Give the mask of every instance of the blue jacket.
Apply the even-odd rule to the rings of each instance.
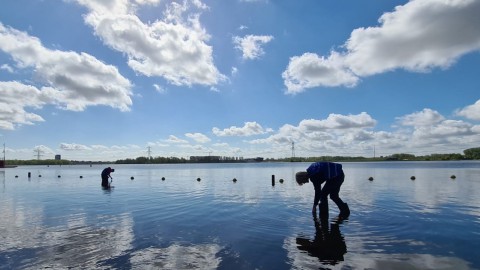
[[[310,178],[310,179],[320,181],[320,183],[336,178],[338,176],[343,175],[342,165],[337,163],[329,162],[317,162],[312,164],[308,167],[307,172]]]

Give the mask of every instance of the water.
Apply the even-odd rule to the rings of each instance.
[[[101,190],[100,172],[106,166],[40,166],[20,167],[0,170],[0,269],[290,269],[480,269],[480,162],[388,162],[384,163],[344,163],[346,178],[339,195],[350,205],[352,213],[349,219],[342,222],[334,221],[339,210],[330,202],[330,220],[323,224],[314,220],[310,212],[314,192],[311,183],[299,187],[294,180],[294,172],[308,168],[308,163],[187,164],[165,165],[114,165],[112,191]],[[272,187],[272,175],[276,176]]]

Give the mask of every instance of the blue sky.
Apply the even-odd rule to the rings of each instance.
[[[17,0],[3,2],[0,11],[0,142],[5,142],[7,159],[34,159],[39,152],[43,160],[58,154],[69,160],[113,160],[146,156],[149,148],[152,156],[188,157],[192,155],[214,155],[234,157],[291,157],[293,141],[296,156],[346,155],[371,157],[402,153],[425,155],[432,153],[462,153],[466,148],[480,147],[480,0],[349,1],[197,0],[173,1],[149,0]]]

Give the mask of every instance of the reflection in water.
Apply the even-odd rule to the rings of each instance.
[[[341,233],[339,226],[343,221],[342,219],[338,219],[330,224],[329,225],[328,218],[322,218],[319,220],[315,214],[313,217],[315,229],[315,236],[313,240],[300,237],[296,238],[297,247],[299,250],[306,251],[310,256],[318,258],[322,263],[326,264],[335,265],[341,261],[344,261],[344,256],[347,252],[347,247],[344,238]]]
[[[21,202],[16,202],[12,200],[3,200],[0,208],[2,215],[0,222],[0,233],[2,240],[0,244],[0,269],[40,269],[44,268],[59,269],[64,269],[76,267],[84,269],[95,269],[107,258],[118,256],[130,249],[133,238],[133,218],[127,213],[118,216],[106,215],[98,215],[93,221],[84,213],[73,213],[55,220],[55,225],[47,223],[48,210],[41,206],[28,206]]]
[[[115,178],[116,190],[101,190],[98,174],[99,169],[82,166],[42,167],[18,167],[0,172],[0,269],[281,269],[480,269],[480,261],[478,257],[480,228],[480,162],[451,171],[442,167],[451,163],[427,163],[439,165],[434,168],[425,168],[424,163],[397,163],[349,163],[345,166],[349,179],[341,188],[356,213],[344,224],[315,219],[313,228],[309,209],[303,207],[311,203],[313,189],[300,188],[294,180],[294,173],[308,164],[296,163],[168,165],[148,166],[118,165],[118,174]],[[271,175],[285,179],[284,183],[271,187]],[[417,181],[410,181],[410,175],[416,175]],[[448,177],[453,174],[457,176],[455,182]],[[375,181],[366,180],[373,174]],[[28,172],[33,176],[27,179]],[[232,183],[234,177],[239,181]]]
[[[1,170],[0,171],[0,181],[2,188],[2,192],[5,192],[5,171]]]
[[[119,256],[127,250],[131,249],[131,243],[133,240],[133,221],[129,215],[116,216],[104,216],[98,218],[99,226],[93,226],[87,222],[86,217],[80,214],[69,219],[66,225],[59,226],[52,231],[46,232],[45,237],[51,240],[48,243],[43,245],[36,253],[36,260],[32,262],[32,269],[47,268],[59,269],[76,267],[86,269],[98,268],[100,266],[105,266],[105,261],[110,258]]]
[[[153,269],[217,269],[221,261],[220,257],[217,257],[217,253],[222,249],[218,244],[203,244],[187,246],[183,246],[176,244],[170,246],[165,248],[156,248],[152,247],[133,252],[130,259],[131,266],[135,269],[146,269],[144,268]]]

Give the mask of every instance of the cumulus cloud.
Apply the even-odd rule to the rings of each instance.
[[[157,84],[153,84],[153,86],[156,92],[160,93],[161,94],[165,93],[166,92],[165,88],[164,88],[161,86]]]
[[[239,127],[233,126],[229,128],[226,128],[222,130],[216,127],[213,128],[212,131],[216,136],[250,136],[262,134],[263,134],[270,131],[269,130],[265,130],[261,125],[256,122],[245,122],[244,126],[243,127]]]
[[[35,149],[33,149],[36,155],[41,156],[44,154],[51,154],[55,152],[50,148],[48,146],[42,145],[38,145],[33,148]]]
[[[251,60],[256,59],[260,57],[265,53],[261,46],[273,40],[273,36],[261,35],[262,36],[252,35],[247,35],[243,37],[233,36],[233,43],[235,44],[235,48],[243,52],[242,57],[244,59]]]
[[[170,143],[181,144],[188,144],[188,141],[181,139],[173,135],[170,135],[168,139],[166,141]]]
[[[33,86],[29,86],[16,82],[0,82],[0,129],[14,130],[16,125],[31,125],[37,122],[43,122],[44,120],[40,115],[33,113],[27,112],[25,108],[39,108],[46,104],[49,99],[45,94],[47,91],[44,92]]]
[[[266,138],[251,140],[250,143],[256,145],[269,145],[273,152],[281,152],[290,151],[292,143],[295,143],[295,149],[304,156],[326,155],[333,154],[355,155],[355,153],[364,152],[365,149],[372,148],[376,141],[382,134],[370,130],[376,125],[376,120],[363,111],[362,113],[355,115],[349,115],[331,114],[325,119],[306,119],[301,121],[296,125],[284,124],[278,131]]]
[[[377,155],[387,155],[404,152],[420,155],[435,153],[457,153],[480,143],[480,126],[458,120],[447,119],[434,110],[426,108],[424,110],[403,116],[397,118],[402,125],[395,128],[391,131],[374,130],[377,121],[365,112],[355,115],[348,115],[330,114],[326,119],[307,119],[300,121],[297,125],[285,124],[268,137],[247,141],[258,148],[268,149],[268,155],[277,155],[281,153],[288,156],[293,142],[298,156],[320,156],[324,155],[369,156],[375,148]]]
[[[108,147],[104,145],[92,145],[91,148],[95,150],[104,150],[108,149]]]
[[[302,120],[299,125],[299,128],[304,131],[318,131],[330,129],[342,129],[365,128],[370,128],[376,126],[376,121],[370,115],[363,111],[362,113],[355,115],[330,114],[327,119],[321,120],[312,119],[308,120]]]
[[[416,112],[400,117],[397,118],[403,126],[430,126],[440,122],[444,120],[445,119],[441,114],[436,111],[426,108],[419,112]]]
[[[14,29],[5,27],[0,23],[0,49],[11,56],[20,68],[33,68],[36,76],[40,78],[42,83],[50,86],[48,96],[64,109],[80,111],[91,105],[108,105],[119,109],[123,111],[127,111],[132,102],[130,98],[131,92],[131,84],[128,79],[122,77],[115,66],[107,65],[87,53],[64,52],[45,48],[38,39],[27,34]]]
[[[205,135],[201,133],[186,133],[185,136],[192,139],[197,142],[200,143],[206,143],[211,141],[212,140]]]
[[[91,150],[92,148],[89,147],[84,145],[72,143],[61,143],[60,145],[60,149],[67,151]]]
[[[0,102],[2,109],[0,109],[0,128],[9,129],[14,129],[16,124],[32,124],[36,121],[43,121],[43,118],[38,115],[26,112],[26,108],[41,108],[46,105],[53,104],[63,109],[75,111],[83,111],[87,106],[104,105],[113,107],[127,112],[132,104],[131,95],[131,82],[122,76],[114,66],[107,65],[90,55],[85,53],[67,52],[45,48],[38,39],[20,31],[7,27],[0,23],[0,50],[11,56],[17,67],[23,69],[32,69],[35,73],[32,78],[38,79],[37,83],[45,86],[39,88],[31,85],[25,85],[17,81],[0,82]]]
[[[320,86],[326,86],[330,87],[341,86],[352,87],[356,85],[359,79],[359,78],[350,71],[344,67],[344,60],[342,56],[335,52],[334,52],[327,58],[321,57],[316,54],[310,53],[306,53],[301,56],[296,56],[291,58],[287,68],[282,75],[288,94],[296,94],[305,91],[305,89]]]
[[[138,73],[148,76],[159,76],[164,78],[174,85],[188,85],[197,84],[209,86],[216,85],[227,78],[219,72],[213,62],[212,47],[207,44],[210,37],[199,21],[201,11],[208,8],[199,0],[185,1],[181,4],[174,2],[168,4],[162,19],[151,23],[145,23],[135,14],[137,5],[148,3],[144,1],[136,1],[136,6],[128,1],[98,1],[76,0],[80,4],[90,9],[84,21],[93,28],[94,32],[105,44],[114,49],[125,54],[128,58],[128,65]],[[153,4],[158,1],[147,1]]]
[[[439,138],[444,139],[451,136],[465,136],[473,134],[472,129],[473,125],[472,124],[457,120],[446,120],[432,126],[423,126],[417,127],[413,135],[420,139],[424,139]]]
[[[14,70],[11,66],[7,64],[4,64],[0,66],[0,70],[4,70],[10,73],[13,73],[14,71]]]
[[[415,112],[398,118],[400,124],[410,129],[402,131],[405,139],[402,147],[410,147],[414,151],[417,149],[428,149],[428,152],[441,152],[443,148],[454,147],[460,149],[465,149],[471,147],[471,145],[480,143],[480,127],[460,120],[447,119],[436,111],[427,108],[419,112]]]
[[[480,121],[480,100],[478,100],[472,105],[466,106],[465,108],[458,110],[457,110],[456,114],[460,116],[462,116],[468,119]]]
[[[398,69],[403,69],[415,72],[427,72],[435,68],[446,68],[453,64],[460,57],[466,54],[480,49],[480,15],[480,2],[473,0],[412,0],[402,6],[397,6],[394,11],[383,14],[379,20],[380,26],[375,26],[355,29],[342,47],[345,51],[339,52],[334,51],[326,58],[308,54],[300,57],[292,57],[287,69],[284,73],[284,82],[287,87],[287,93],[298,93],[308,88],[326,86],[354,86],[359,78]],[[316,58],[322,60],[306,61],[310,58]],[[350,76],[337,76],[344,73]],[[337,65],[327,65],[335,62]]]

